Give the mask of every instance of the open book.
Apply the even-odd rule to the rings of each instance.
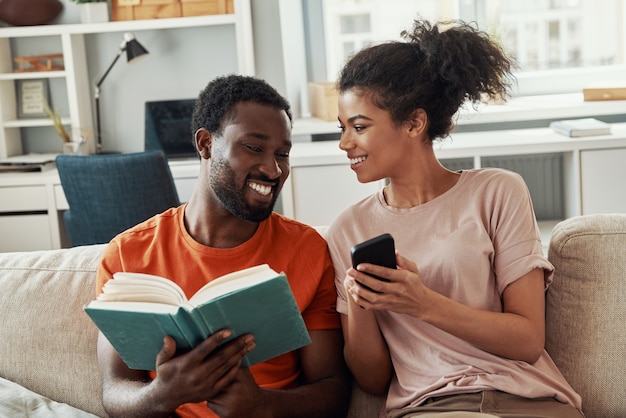
[[[189,351],[210,335],[221,329],[230,328],[234,337],[250,332],[255,338],[256,348],[244,357],[244,366],[250,366],[304,346],[311,342],[309,335],[284,273],[276,273],[266,263],[231,273],[209,282],[188,300],[179,286],[166,278],[141,273],[123,272],[115,273],[112,280],[107,282],[98,298],[86,305],[84,309],[129,367],[134,369],[149,370],[155,369],[156,356],[162,347],[164,335],[172,336],[177,342],[177,354]]]

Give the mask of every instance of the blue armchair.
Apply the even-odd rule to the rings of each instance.
[[[56,164],[66,198],[69,204],[69,210],[64,213],[63,220],[72,246],[106,243],[119,233],[171,207],[179,206],[180,202],[169,166],[165,157],[160,150],[125,154],[106,154],[82,156],[74,155],[59,155],[56,159]]]

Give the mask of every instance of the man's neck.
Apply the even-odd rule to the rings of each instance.
[[[196,200],[192,197],[185,208],[184,219],[186,229],[193,239],[202,244],[214,248],[232,248],[242,244],[251,238],[257,230],[259,223],[244,220],[233,215],[222,206],[218,207],[211,207],[205,204],[196,204]]]

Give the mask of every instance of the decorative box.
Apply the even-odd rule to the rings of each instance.
[[[112,20],[116,21],[125,20],[134,20],[164,18],[182,17],[181,6],[178,0],[111,0]]]
[[[583,93],[584,101],[620,100],[626,100],[626,82],[612,81],[614,82],[599,82],[591,84],[583,88]]]
[[[182,7],[182,16],[195,16],[202,15],[225,14],[230,14],[234,13],[234,9],[233,0],[180,0]]]
[[[166,18],[218,14],[230,14],[234,13],[234,9],[233,0],[111,0],[112,20],[116,21],[123,20],[134,20]]]
[[[308,85],[309,105],[312,116],[329,121],[336,121],[338,116],[338,92],[336,89],[334,82],[310,82]]]

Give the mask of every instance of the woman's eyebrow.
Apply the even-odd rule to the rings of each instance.
[[[349,123],[353,123],[357,120],[360,119],[364,119],[370,121],[372,121],[372,119],[366,116],[359,114],[356,115],[351,117],[348,120]]]

